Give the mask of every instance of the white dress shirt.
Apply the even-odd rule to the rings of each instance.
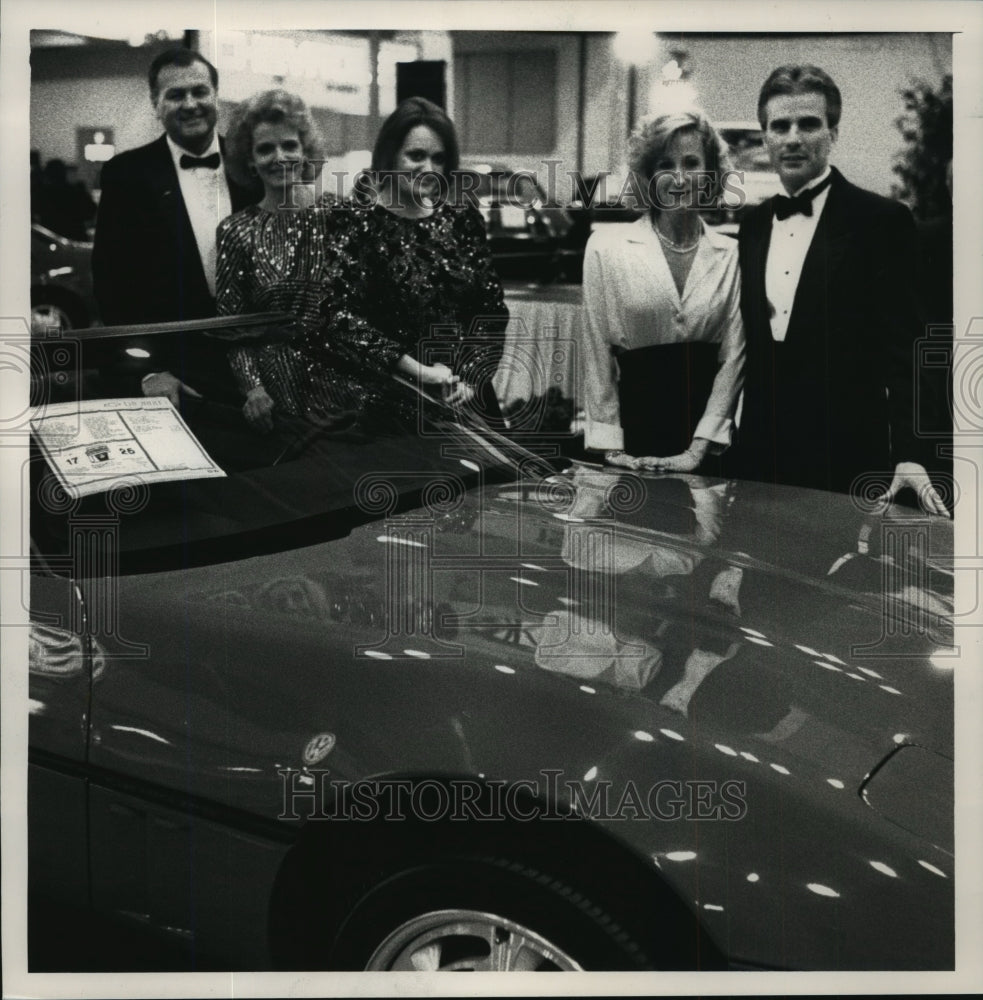
[[[195,238],[210,293],[215,296],[217,233],[218,224],[231,213],[232,208],[226,175],[222,164],[216,169],[201,167],[182,169],[180,165],[181,155],[198,156],[182,148],[167,135],[167,143],[171,153],[178,178],[181,192]],[[201,157],[221,152],[217,133],[211,144]]]
[[[811,216],[796,214],[782,220],[772,217],[772,228],[765,273],[766,293],[770,308],[770,320],[773,339],[782,342],[786,336],[795,296],[807,253],[829,194],[829,187],[815,197],[812,204],[813,211]],[[821,184],[831,172],[828,166],[826,171],[796,191],[795,195]]]
[[[584,339],[582,346],[583,394],[586,418],[585,445],[594,450],[621,450],[624,442],[617,384],[617,365],[611,354],[612,346],[629,350],[656,345],[695,342],[719,343],[719,368],[703,415],[693,436],[707,439],[722,449],[730,443],[738,397],[742,388],[745,345],[741,316],[737,241],[704,227],[681,297],[647,214],[633,224],[613,226],[595,232],[586,244],[583,275]]]

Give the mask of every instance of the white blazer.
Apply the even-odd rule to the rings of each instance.
[[[583,397],[586,414],[585,447],[598,450],[620,450],[623,446],[617,385],[617,365],[611,354],[612,346],[628,350],[655,345],[694,342],[719,343],[719,368],[703,415],[693,436],[708,439],[718,453],[730,444],[738,400],[743,384],[745,345],[740,309],[740,286],[737,241],[705,226],[681,297],[678,292],[658,238],[647,214],[631,225],[607,227],[591,235],[585,250],[583,283],[584,339],[581,350]]]

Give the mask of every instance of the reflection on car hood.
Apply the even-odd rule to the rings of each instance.
[[[221,587],[197,586],[184,597],[203,609],[220,602],[242,607],[278,647],[323,648],[316,623],[353,625],[356,640],[391,658],[441,659],[462,648],[468,673],[485,660],[560,682],[585,684],[642,699],[664,722],[704,726],[742,747],[777,746],[822,766],[836,765],[854,785],[900,742],[916,743],[952,755],[951,675],[945,657],[952,604],[951,524],[895,509],[887,517],[861,510],[847,497],[750,483],[733,484],[690,477],[637,477],[580,467],[544,480],[437,497],[430,508],[356,528],[349,537],[321,545],[201,571],[200,583],[213,576]]]

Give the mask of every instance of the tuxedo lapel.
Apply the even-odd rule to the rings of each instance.
[[[147,161],[147,174],[149,184],[159,197],[175,194],[180,195],[180,188],[177,175],[166,140],[166,136],[162,136],[149,147]]]
[[[766,290],[766,266],[771,234],[772,204],[769,199],[753,212],[746,220],[747,234],[743,241],[745,247],[742,263],[742,294],[746,303],[745,316],[747,337],[755,336],[759,329],[770,338],[770,314]]]
[[[833,177],[829,194],[806,255],[794,298],[785,341],[794,340],[797,330],[813,318],[826,314],[829,296],[833,292],[836,273],[850,245],[852,236],[851,221],[846,203],[846,181],[836,169],[832,168]]]
[[[147,175],[151,196],[154,200],[158,215],[169,237],[165,243],[167,247],[197,247],[187,208],[184,202],[177,173],[164,135],[150,148]],[[198,253],[185,255],[185,267],[200,271],[200,280],[203,285],[205,280]]]

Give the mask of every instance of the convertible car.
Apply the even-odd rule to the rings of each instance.
[[[189,969],[206,953],[227,969],[449,970],[952,969],[954,961],[952,594],[952,523],[844,497],[756,483],[614,471],[537,449],[407,385],[391,384],[387,404],[262,438],[216,407],[143,411],[135,400],[112,396],[94,408],[39,396],[30,477],[32,548],[30,671],[29,866],[31,905],[69,905],[141,926],[186,945]],[[162,427],[199,445],[210,475],[119,475],[112,470],[124,438],[151,453]],[[87,468],[86,489],[63,473],[68,455]]]

